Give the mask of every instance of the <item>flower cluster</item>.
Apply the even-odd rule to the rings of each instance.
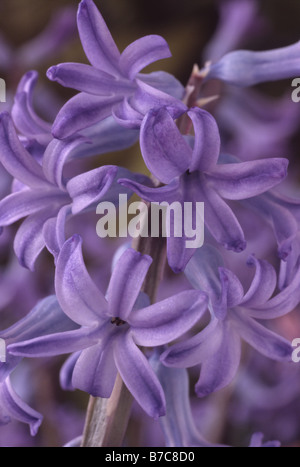
[[[288,174],[289,159],[284,157],[285,141],[291,134],[291,122],[296,119],[295,110],[282,101],[278,104],[281,111],[271,119],[272,103],[249,88],[259,83],[293,78],[300,73],[300,44],[264,52],[233,50],[258,14],[250,0],[230,1],[222,11],[220,29],[205,53],[207,60],[203,68],[195,67],[186,88],[173,76],[163,71],[142,73],[148,65],[171,56],[168,44],[158,34],[141,37],[120,52],[102,16],[92,0],[82,0],[78,7],[77,20],[80,39],[89,64],[63,63],[50,67],[47,78],[78,92],[65,102],[50,123],[37,116],[33,103],[38,76],[36,71],[27,71],[20,81],[12,103],[0,116],[0,161],[12,190],[5,189],[0,202],[0,224],[4,248],[14,249],[5,272],[11,278],[17,267],[22,287],[30,287],[30,278],[46,255],[53,273],[47,292],[41,297],[36,293],[34,306],[12,324],[1,326],[0,337],[6,344],[6,360],[0,363],[0,422],[6,424],[13,419],[30,424],[31,435],[37,434],[43,415],[31,408],[16,394],[11,382],[13,372],[22,365],[24,358],[42,358],[49,362],[53,356],[67,356],[60,373],[60,382],[64,390],[80,390],[96,398],[111,398],[119,376],[134,400],[134,409],[161,426],[161,443],[166,446],[224,446],[223,442],[208,441],[197,424],[188,386],[193,380],[196,403],[222,390],[232,391],[239,371],[245,367],[248,355],[267,359],[293,372],[291,336],[278,325],[279,319],[290,316],[300,303],[300,198]],[[97,238],[93,215],[99,202],[109,201],[117,207],[119,195],[136,196],[148,203],[192,204],[191,217],[195,219],[197,202],[204,203],[204,245],[200,248],[186,248],[187,235],[151,238],[120,242],[115,250]],[[103,165],[97,156],[129,148],[137,142],[148,173],[138,173],[115,164]],[[229,91],[217,97],[206,94],[210,82],[216,81]],[[250,442],[251,447],[280,445],[276,440],[263,445],[263,435],[255,432]],[[64,15],[51,26],[45,37],[55,30],[63,37]],[[94,267],[90,258],[103,255],[103,267]],[[25,47],[21,57],[29,56]]]

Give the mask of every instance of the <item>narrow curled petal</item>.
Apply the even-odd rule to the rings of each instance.
[[[34,137],[37,140],[42,144],[46,143],[49,141],[51,133],[51,124],[41,119],[36,113],[33,107],[33,94],[38,78],[38,73],[34,71],[27,72],[21,80],[16,93],[11,113],[15,125],[22,134],[30,138]]]
[[[119,259],[114,268],[107,292],[107,298],[109,305],[109,312],[111,316],[120,318],[126,321],[138,297],[143,283],[149,268],[152,262],[152,258],[148,255],[144,255],[130,248],[126,250]]]
[[[0,203],[0,225],[3,226],[10,225],[20,219],[43,210],[48,206],[51,210],[56,207],[61,207],[66,200],[66,195],[63,193],[59,193],[55,190],[34,190],[26,189],[7,196]]]
[[[169,367],[185,368],[195,366],[209,358],[214,352],[211,347],[213,342],[216,349],[220,342],[220,337],[221,333],[219,328],[220,324],[218,320],[215,317],[202,331],[190,338],[182,341],[173,345],[161,355],[161,360],[163,364]]]
[[[197,108],[194,108],[187,112],[192,121],[194,126],[195,138],[192,159],[189,169],[191,172],[197,170],[206,172],[213,168],[217,163],[219,157],[221,144],[219,130],[215,119],[205,110]]]
[[[118,72],[120,55],[117,47],[101,14],[92,0],[82,0],[79,6],[77,19],[80,38],[87,57],[92,65],[96,68],[102,69],[103,71],[117,75],[120,73]]]
[[[0,419],[0,423],[8,423],[11,419],[15,419],[24,423],[28,424],[30,427],[30,432],[32,436],[36,435],[41,424],[43,419],[42,415],[27,405],[17,394],[14,390],[9,379],[8,378],[5,382],[0,384],[0,404],[1,410]]]
[[[108,96],[114,94],[120,94],[121,96],[132,93],[135,90],[134,85],[127,80],[123,78],[116,77],[103,71],[89,65],[77,63],[63,63],[50,68],[47,73],[48,78],[59,83],[65,87],[71,88],[83,92],[100,96]]]
[[[66,163],[71,159],[73,154],[86,140],[85,138],[81,137],[73,137],[75,138],[70,138],[66,141],[62,141],[55,139],[52,140],[47,147],[44,153],[42,164],[44,173],[48,181],[53,184],[56,185],[63,190],[65,190],[66,181],[63,176],[63,170]]]
[[[247,263],[250,266],[255,266],[256,270],[255,275],[249,288],[241,303],[246,307],[254,307],[265,304],[269,300],[273,293],[275,289],[277,280],[276,272],[274,268],[271,264],[264,260],[258,260],[255,256],[251,256]]]
[[[82,325],[92,325],[100,321],[105,315],[107,308],[107,303],[104,297],[90,277],[86,269],[82,253],[82,239],[77,235],[74,236],[67,240],[62,248],[57,261],[55,280],[55,287],[58,300],[65,313],[74,321]]]
[[[144,200],[157,203],[164,202],[171,202],[176,201],[180,199],[179,189],[180,187],[180,183],[179,179],[174,180],[169,184],[162,187],[157,188],[149,186],[145,186],[132,180],[120,178],[118,182],[122,185],[128,187],[137,194]]]
[[[6,112],[0,113],[0,146],[1,144],[0,160],[8,172],[14,177],[26,185],[33,186],[40,186],[45,180],[41,167],[22,145],[18,137],[10,115]]]
[[[107,324],[103,329],[101,342],[84,350],[76,362],[72,378],[72,385],[76,388],[86,392],[95,397],[100,397],[107,398],[111,395],[115,382],[117,374],[117,369],[114,361],[113,344],[115,336],[118,334],[118,329],[109,322]]]
[[[44,225],[48,219],[57,214],[59,207],[53,209],[49,208],[49,209],[40,211],[35,214],[33,214],[23,221],[16,234],[14,241],[14,250],[21,265],[33,271],[35,264],[37,258],[45,246],[45,242],[43,232]]]
[[[290,46],[272,50],[255,52],[244,50],[233,51],[224,56],[221,60],[211,66],[208,71],[206,79],[212,79],[216,78],[231,84],[243,87],[252,86],[262,82],[275,81],[288,78],[292,78],[299,75],[300,71],[300,63],[299,59],[300,41]]]
[[[189,394],[189,375],[185,369],[167,368],[164,366],[153,356],[150,361],[159,379],[165,394],[166,400],[166,416],[161,418],[160,421],[164,434],[167,447],[190,447],[194,446],[201,447],[207,447],[210,445],[201,436],[196,427],[191,408]]]
[[[221,320],[227,316],[228,309],[237,305],[242,301],[244,294],[243,287],[236,275],[229,270],[225,268],[221,267],[219,270],[219,274],[221,285],[221,292],[220,299],[213,303],[213,309],[215,313],[217,318]]]
[[[279,293],[275,296],[266,302],[259,305],[254,306],[248,310],[249,314],[253,317],[259,319],[274,319],[283,316],[288,313],[294,310],[300,301],[300,291],[299,287],[300,275],[299,263],[298,265],[297,271],[294,276],[291,283]]]
[[[8,346],[7,349],[10,354],[23,357],[49,357],[77,352],[77,351],[82,350],[96,344],[99,338],[93,330],[89,332],[84,328],[80,328],[72,331],[60,332],[19,342]]]
[[[73,201],[72,206],[72,213],[76,214],[93,204],[97,203],[107,192],[111,186],[114,180],[118,170],[118,166],[104,166],[76,176],[72,178],[67,184],[67,189]]]
[[[58,139],[64,139],[73,135],[77,132],[85,129],[95,124],[111,115],[112,107],[122,99],[117,95],[101,96],[97,96],[81,92],[70,99],[62,108],[59,112],[53,124],[52,131],[53,136]]]
[[[206,292],[213,303],[219,300],[221,293],[221,284],[219,278],[218,271],[220,267],[224,266],[224,261],[222,256],[217,249],[205,243],[203,246],[197,250],[188,264],[184,272],[190,283],[195,288]]]
[[[120,59],[119,65],[123,73],[131,79],[133,79],[137,73],[150,64],[158,60],[171,57],[171,53],[167,43],[161,36],[155,35],[149,35],[151,36],[146,36],[139,39],[130,44],[123,52]]]
[[[246,243],[243,231],[239,223],[231,209],[219,195],[217,192],[207,185],[200,186],[200,183],[198,187],[199,197],[204,203],[205,209],[205,224],[215,239],[227,249],[237,252],[243,251],[246,247]]]
[[[291,361],[292,350],[293,350],[290,342],[268,329],[250,317],[243,313],[237,311],[233,311],[234,315],[235,324],[237,324],[239,334],[243,339],[262,354],[271,359],[279,361]]]
[[[198,397],[204,397],[225,387],[232,382],[238,370],[241,356],[241,341],[239,336],[235,331],[230,322],[226,320],[220,325],[216,334],[212,340],[208,345],[211,351],[210,355],[202,362],[200,377],[196,385],[195,390]]]
[[[149,347],[163,345],[169,343],[182,335],[194,326],[201,318],[207,309],[208,301],[207,295],[198,291],[185,291],[148,307],[134,312],[128,317],[128,322],[131,326],[135,342],[139,345]]]
[[[114,347],[114,352],[115,362],[123,381],[135,399],[147,414],[151,417],[157,419],[165,414],[165,409],[166,405],[164,393],[157,377],[151,367],[147,359],[134,343],[131,332],[121,334],[115,342]]]
[[[61,250],[66,240],[65,233],[65,225],[68,219],[71,215],[71,205],[66,205],[61,208],[56,216],[49,219],[44,223],[43,230],[43,237],[45,245],[49,251],[54,257],[55,263]]]
[[[175,177],[179,176],[187,170],[189,166],[192,154],[192,150],[180,133],[172,117],[166,109],[162,109],[150,111],[145,118],[141,127],[141,134],[140,141],[142,154],[145,162],[149,170],[162,182],[167,184],[172,181]]]
[[[213,183],[216,189],[223,198],[227,199],[238,200],[250,198],[261,194],[269,190],[280,183],[286,177],[287,173],[288,159],[270,159],[231,164],[218,165],[206,178]]]
[[[150,86],[155,88],[176,98],[179,100],[182,100],[185,92],[184,87],[172,74],[161,71],[154,72],[145,74],[138,74],[137,78]]]

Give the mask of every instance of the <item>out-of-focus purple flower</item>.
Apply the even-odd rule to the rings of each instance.
[[[207,228],[215,239],[226,248],[238,252],[244,251],[246,244],[244,233],[234,213],[225,200],[239,200],[251,198],[267,191],[281,182],[286,176],[288,160],[276,158],[239,163],[223,164],[219,162],[220,148],[220,138],[217,125],[213,117],[207,112],[198,108],[191,109],[188,114],[194,126],[195,136],[193,149],[179,131],[172,117],[166,108],[161,109],[150,111],[145,118],[141,130],[140,140],[143,157],[148,168],[165,186],[158,188],[146,187],[134,182],[120,179],[119,183],[126,185],[136,192],[143,199],[153,202],[178,202],[182,204],[182,211],[184,211],[184,203],[189,202],[193,204],[194,218],[196,218],[196,202],[204,202],[205,210],[204,221]],[[185,247],[187,239],[185,235],[178,237],[173,236],[168,237],[168,263],[175,272],[182,271],[194,253],[195,249]]]
[[[64,178],[64,165],[77,145],[82,143],[82,138],[72,139],[67,142],[52,140],[46,148],[43,158],[42,166],[35,160],[20,142],[10,116],[6,113],[1,113],[0,138],[1,149],[0,159],[7,171],[16,179],[14,185],[15,191],[0,202],[0,226],[10,225],[21,219],[27,217],[16,233],[14,246],[17,257],[23,266],[33,269],[35,261],[46,244],[51,253],[56,256],[65,239],[64,228],[66,218],[72,214],[77,214],[96,205],[102,199],[115,201],[121,191],[117,180],[125,175],[131,176],[131,172],[116,166],[103,166],[73,177],[69,180]],[[139,180],[145,181],[146,177],[136,175]],[[126,189],[125,194],[132,193]]]
[[[299,127],[300,115],[299,109],[292,101],[289,93],[277,99],[268,97],[251,88],[246,90],[234,87],[232,87],[225,92],[217,106],[215,112],[215,117],[218,123],[220,129],[222,144],[222,152],[236,155],[239,159],[247,161],[257,159],[269,157],[280,157],[283,155],[291,154],[291,139]]]
[[[0,59],[1,57],[0,67],[6,71],[10,71],[15,67],[27,70],[29,68],[39,66],[47,60],[48,60],[57,52],[58,48],[61,49],[75,37],[76,30],[75,11],[73,7],[66,7],[60,9],[54,14],[46,28],[39,34],[17,49],[8,44],[5,38],[0,37]]]
[[[220,3],[219,11],[220,17],[218,27],[211,40],[205,48],[204,53],[204,60],[214,62],[220,59],[224,55],[240,46],[242,41],[246,38],[250,32],[259,31],[262,21],[258,14],[258,4],[256,0],[230,0]]]
[[[256,259],[253,255],[249,260],[248,265],[256,267],[256,273],[246,294],[237,276],[224,267],[222,258],[219,253],[209,247],[199,249],[188,265],[185,272],[194,287],[204,291],[210,296],[211,321],[204,330],[187,340],[174,345],[162,355],[162,360],[165,365],[175,367],[191,367],[201,363],[201,371],[200,378],[196,385],[196,394],[201,397],[223,388],[232,382],[239,368],[241,355],[241,340],[244,340],[263,355],[271,359],[279,361],[291,361],[292,347],[288,341],[267,328],[256,320],[269,320],[283,316],[293,310],[298,304],[300,300],[299,282],[300,276],[300,267],[292,283],[284,290],[272,297],[276,286],[276,273],[273,267],[266,261]]]
[[[166,42],[161,36],[153,35],[144,37],[132,43],[120,54],[118,49],[98,9],[92,0],[82,0],[79,6],[78,15],[78,27],[81,40],[85,53],[91,64],[67,63],[51,67],[48,71],[48,78],[63,85],[77,90],[81,92],[66,103],[59,113],[54,123],[52,132],[55,137],[61,139],[71,136],[83,129],[93,125],[114,114],[118,122],[130,127],[139,127],[143,117],[150,108],[164,106],[170,106],[177,117],[187,109],[179,100],[183,95],[184,90],[181,84],[169,74],[161,72],[145,75],[138,73],[146,66],[158,60],[170,57],[170,51]]]
[[[202,70],[206,80],[213,79],[218,79],[229,84],[241,87],[253,86],[260,83],[265,82],[277,81],[282,79],[293,78],[299,75],[300,71],[300,60],[299,56],[300,48],[300,41],[289,46],[267,51],[260,51],[236,50],[227,54],[214,64],[209,64]]]
[[[83,261],[80,237],[74,236],[66,242],[59,255],[56,271],[56,290],[58,301],[67,315],[82,327],[78,330],[55,334],[7,346],[8,351],[16,356],[47,356],[75,352],[83,350],[75,364],[72,379],[73,386],[98,397],[110,397],[118,371],[125,384],[148,415],[157,418],[165,414],[165,403],[164,394],[159,382],[148,362],[138,346],[149,347],[161,346],[176,339],[192,327],[206,310],[207,298],[204,293],[196,291],[186,291],[151,306],[145,295],[140,295],[140,290],[152,260],[148,255],[144,256],[132,249],[127,249],[115,266],[105,299],[87,272]]]
[[[43,419],[42,415],[30,407],[17,395],[12,386],[9,377],[7,379],[0,383],[0,423],[1,425],[9,423],[13,419],[20,421],[29,425],[30,427],[30,432],[32,436],[36,435],[41,424]]]

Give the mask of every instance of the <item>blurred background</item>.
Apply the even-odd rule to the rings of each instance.
[[[19,81],[25,72],[35,68],[40,76],[37,92],[43,92],[43,105],[37,98],[36,105],[41,116],[45,118],[54,117],[55,113],[75,92],[47,80],[46,72],[49,67],[61,62],[87,62],[78,37],[76,27],[76,11],[79,2],[74,0],[0,0],[0,75],[7,83],[8,103],[0,105],[0,111],[8,108]],[[182,84],[186,85],[195,62],[201,67],[204,63],[203,51],[216,32],[220,19],[220,6],[226,0],[95,0],[121,52],[132,41],[148,34],[157,34],[166,38],[172,53],[172,58],[161,61],[150,67],[146,71],[163,70],[173,74]],[[35,409],[43,412],[45,419],[37,437],[33,440],[28,433],[28,427],[14,422],[6,427],[0,427],[0,446],[35,446],[52,447],[59,446],[81,433],[88,396],[81,393],[65,393],[61,391],[57,377],[63,359],[58,358],[43,362],[25,363],[15,378],[15,383],[27,401],[31,401]],[[300,2],[293,0],[263,0],[257,2],[261,19],[258,26],[243,39],[242,47],[254,50],[264,50],[285,46],[300,40]],[[47,49],[47,35],[43,35],[53,20],[65,7],[67,12],[68,20],[56,47],[49,53],[42,54],[39,45],[43,39]],[[130,150],[100,158],[102,163],[118,164],[122,159],[122,165],[137,171],[145,170],[141,158],[137,157],[138,145]],[[290,79],[266,84],[255,87],[266,96],[279,97],[292,91]],[[52,291],[46,284],[52,284],[53,272],[46,271],[43,277],[32,276],[35,288],[39,282],[35,297],[41,298]],[[223,410],[224,399],[214,396],[206,409],[197,406],[195,410],[213,425],[216,415],[213,402],[217,399],[217,406]],[[294,164],[298,166],[298,148],[300,144],[300,130],[296,128],[292,138],[293,148],[290,153],[295,156]],[[21,316],[30,310],[32,303],[20,303],[20,311],[13,316]],[[225,436],[226,441],[240,443],[243,439],[233,430],[232,436]],[[292,438],[300,428],[296,426],[292,436],[285,438],[289,444]],[[231,428],[231,424],[225,421],[219,429]],[[5,327],[7,318],[0,319],[0,329]],[[255,421],[250,420],[248,428],[256,428]],[[236,422],[244,426],[243,414]],[[25,389],[29,377],[32,389]],[[48,98],[49,106],[45,115],[45,103]],[[1,264],[5,267],[5,259],[0,258]],[[245,417],[251,418],[245,407]],[[141,415],[136,407],[137,419]],[[272,415],[269,420],[269,428],[272,423]],[[260,363],[261,373],[265,369]],[[24,282],[16,287],[24,287]],[[265,427],[262,419],[260,427]],[[134,428],[130,428],[135,438]]]

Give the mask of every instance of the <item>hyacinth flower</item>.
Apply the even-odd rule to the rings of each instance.
[[[218,127],[213,117],[203,109],[193,108],[187,113],[193,123],[195,135],[193,148],[179,131],[172,117],[166,108],[150,111],[145,118],[141,129],[140,142],[143,158],[149,170],[165,186],[157,187],[144,186],[133,181],[120,179],[119,183],[129,187],[137,193],[142,199],[152,202],[179,202],[183,206],[185,202],[193,203],[194,214],[196,202],[204,202],[204,219],[205,225],[215,240],[229,250],[240,252],[246,248],[246,240],[242,229],[234,213],[225,200],[239,200],[251,198],[264,193],[280,183],[286,177],[288,161],[282,158],[263,159],[256,161],[223,164],[219,162],[220,150],[220,139]],[[175,272],[183,271],[196,249],[191,248],[186,249],[186,236],[177,237],[174,233],[167,238],[168,246],[168,263]]]
[[[19,133],[20,140],[29,152],[41,163],[46,148],[53,138],[51,132],[53,122],[48,122],[40,118],[35,109],[33,104],[39,76],[36,71],[29,71],[21,79],[15,94],[13,104],[11,109],[11,113],[14,124]],[[78,139],[78,143],[71,152],[65,151],[63,142],[58,145],[60,149],[57,153],[56,157],[57,165],[63,166],[67,161],[65,156],[72,160],[82,158],[86,159],[91,156],[99,155],[114,151],[118,151],[132,146],[138,139],[139,134],[138,130],[124,128],[119,125],[113,117],[109,117],[94,125],[86,129],[79,134],[82,136],[82,144]]]
[[[243,41],[248,37],[251,32],[258,33],[263,23],[263,19],[258,15],[258,2],[255,0],[230,0],[219,4],[219,15],[220,17],[217,29],[209,43],[205,47],[203,55],[205,61],[210,61],[215,62],[223,57],[226,53],[230,52],[240,46]]]
[[[158,347],[176,339],[196,324],[207,308],[207,295],[193,290],[184,292],[150,306],[145,294],[140,295],[140,290],[152,260],[149,256],[141,254],[130,248],[125,251],[116,264],[105,298],[90,277],[85,267],[82,254],[82,239],[77,235],[70,238],[62,248],[57,262],[55,283],[57,299],[67,316],[80,326],[78,330],[53,334],[7,346],[8,352],[15,356],[40,357],[83,351],[76,358],[72,379],[73,386],[97,397],[110,398],[118,371],[126,385],[147,414],[155,418],[165,414],[165,398],[160,384],[147,359],[139,347]]]
[[[43,419],[42,415],[27,405],[18,395],[13,388],[9,377],[0,383],[0,425],[4,425],[10,423],[13,419],[29,425],[31,435],[34,436],[36,435],[41,424]]]
[[[72,136],[77,132],[89,127],[114,114],[117,120],[130,127],[139,127],[144,115],[150,108],[164,105],[174,109],[174,115],[178,116],[186,110],[185,105],[178,100],[182,98],[184,90],[181,84],[172,76],[164,72],[155,72],[151,74],[141,74],[140,71],[148,65],[158,60],[170,57],[171,53],[165,40],[160,36],[152,35],[141,38],[130,44],[121,55],[99,11],[92,0],[81,0],[78,11],[78,28],[81,41],[86,55],[91,65],[75,63],[65,63],[49,68],[47,75],[50,80],[56,81],[65,86],[81,92],[69,100],[59,112],[53,126],[52,133],[57,139],[62,139]]]
[[[194,419],[190,402],[189,383],[189,376],[187,370],[183,368],[167,368],[160,363],[158,353],[154,353],[150,360],[155,371],[164,390],[166,401],[166,416],[160,418],[160,422],[165,437],[166,447],[231,447],[226,445],[214,444],[205,440],[197,428]],[[277,441],[263,442],[264,435],[261,433],[255,433],[251,438],[250,447],[280,447],[280,442]]]
[[[125,174],[131,176],[130,171],[114,166],[104,166],[75,176],[69,180],[64,178],[63,169],[64,164],[60,160],[66,161],[72,151],[78,145],[78,140],[74,139],[65,144],[55,140],[51,141],[47,147],[43,159],[43,167],[36,161],[20,142],[11,118],[8,113],[1,113],[0,138],[1,149],[0,160],[8,172],[16,179],[14,183],[15,191],[0,201],[0,223],[2,227],[12,224],[21,219],[26,218],[19,228],[15,237],[14,248],[21,265],[30,269],[34,268],[35,261],[46,244],[55,257],[64,241],[64,225],[68,216],[77,214],[96,205],[101,198],[115,201],[120,191],[117,179]],[[128,189],[124,193],[129,194]],[[80,138],[79,143],[83,142]]]
[[[220,130],[222,142],[222,152],[238,155],[239,159],[247,161],[261,158],[272,157],[280,157],[283,155],[291,154],[291,137],[295,135],[299,125],[300,116],[299,109],[292,101],[289,93],[279,98],[271,98],[264,95],[251,88],[246,90],[236,87],[232,87],[222,96],[215,111],[215,117],[218,123]]]
[[[239,368],[241,357],[241,341],[245,341],[264,356],[276,361],[291,361],[292,348],[289,342],[263,325],[257,320],[271,320],[285,315],[293,310],[298,304],[300,300],[299,282],[300,278],[300,268],[289,286],[276,295],[272,297],[276,284],[276,273],[272,265],[264,260],[259,260],[253,256],[249,258],[248,264],[256,268],[255,275],[247,292],[245,294],[242,284],[234,273],[224,267],[222,258],[216,250],[210,247],[206,247],[197,252],[189,263],[185,272],[191,283],[195,288],[205,291],[210,297],[211,320],[209,324],[204,330],[187,340],[170,347],[161,357],[163,364],[173,367],[190,367],[201,364],[201,373],[195,389],[198,396],[203,397],[224,387],[232,382]]]
[[[229,84],[241,87],[249,87],[264,82],[276,81],[289,78],[293,78],[299,75],[300,71],[300,60],[299,56],[300,46],[300,42],[297,42],[289,46],[267,51],[263,51],[235,50],[224,55],[220,60],[215,63],[209,63],[202,71],[205,76],[205,80],[217,79]]]

